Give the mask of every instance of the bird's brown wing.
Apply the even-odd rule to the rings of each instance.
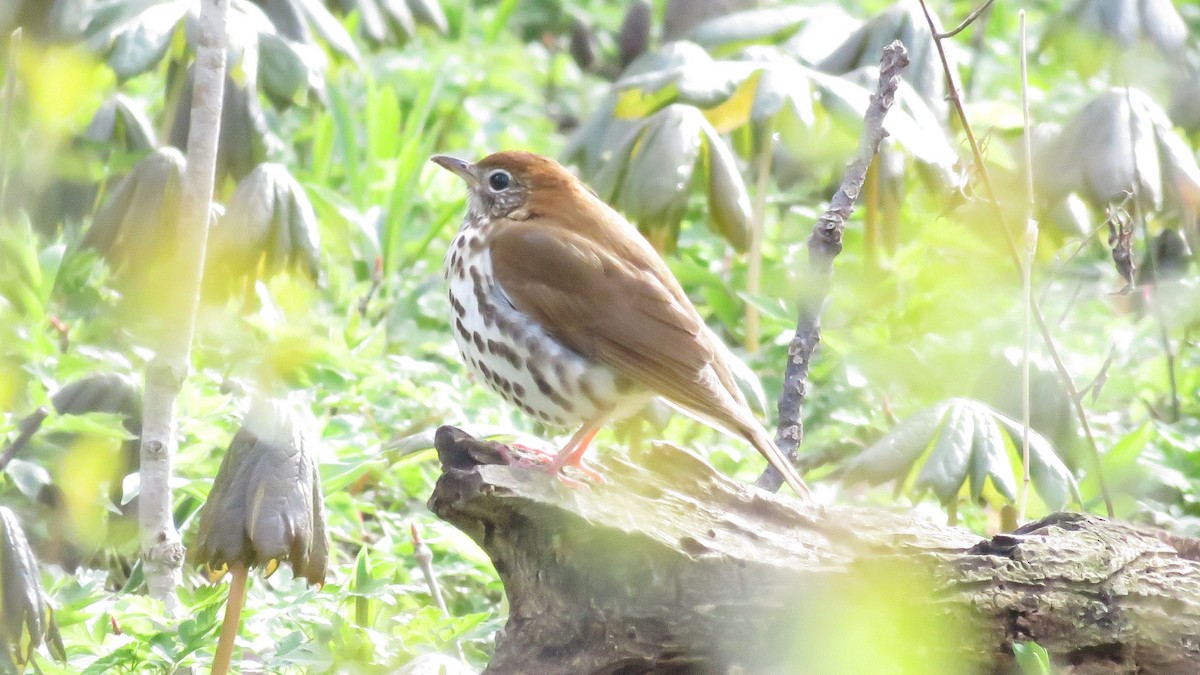
[[[673,288],[673,280],[662,278],[666,267],[626,258],[570,230],[549,224],[511,221],[492,231],[489,240],[493,270],[498,284],[516,308],[541,324],[558,340],[584,357],[596,360],[680,406],[740,430],[747,414],[743,398],[729,391],[721,376],[729,370],[718,358],[700,317],[690,302]]]

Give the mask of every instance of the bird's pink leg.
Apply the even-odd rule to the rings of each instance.
[[[561,476],[562,469],[568,466],[573,467],[579,470],[592,480],[596,482],[604,482],[603,477],[597,472],[584,465],[582,460],[591,442],[603,424],[605,416],[599,416],[587,421],[580,430],[576,432],[555,458],[546,468],[549,473]]]

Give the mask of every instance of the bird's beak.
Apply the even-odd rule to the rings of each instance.
[[[473,187],[477,182],[473,164],[464,160],[448,155],[436,155],[431,157],[431,161],[445,169],[457,175]]]

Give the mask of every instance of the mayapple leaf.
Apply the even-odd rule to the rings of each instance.
[[[83,135],[85,139],[97,143],[106,143],[115,142],[127,152],[148,152],[157,146],[156,135],[153,126],[142,105],[138,102],[121,94],[115,94],[104,102],[96,112]]]
[[[877,66],[882,49],[895,40],[900,40],[908,51],[910,63],[901,76],[931,105],[940,111],[945,109],[945,93],[944,76],[940,60],[934,48],[934,43],[927,21],[917,0],[901,0],[869,20],[853,33],[836,49],[817,65],[818,70],[835,75],[847,74],[864,66]],[[946,55],[955,68],[954,52]],[[934,16],[935,31],[942,28]]]
[[[171,147],[163,147],[149,154],[116,186],[110,199],[96,214],[82,241],[83,247],[94,249],[106,259],[114,273],[120,275],[135,263],[145,263],[173,253],[172,244],[178,235],[179,199],[186,162],[181,152]]]
[[[1101,208],[1110,201],[1123,199],[1134,187],[1135,176],[1139,178],[1137,190],[1144,207],[1159,212],[1168,205],[1193,213],[1200,204],[1200,170],[1185,143],[1174,131],[1166,114],[1148,95],[1137,89],[1115,88],[1096,97],[1064,124],[1060,133],[1037,152],[1034,167],[1039,190],[1046,200],[1054,202],[1071,192],[1080,192],[1094,207]],[[1077,161],[1079,157],[1088,157],[1086,162]]]
[[[913,487],[915,491],[930,489],[942,503],[947,503],[956,498],[963,484],[967,481],[971,460],[975,430],[975,417],[970,407],[954,405],[950,407],[944,419],[934,446],[919,473]]]
[[[722,55],[733,54],[747,45],[761,43],[779,43],[794,35],[813,12],[812,7],[774,7],[747,10],[710,18],[697,25],[687,37],[715,54]]]
[[[977,500],[984,495],[987,481],[990,477],[994,489],[1010,501],[1015,501],[1017,497],[1017,487],[1007,455],[1007,448],[1004,436],[994,416],[984,407],[975,407],[971,410],[975,418],[975,433],[972,443],[972,457],[970,475],[970,489],[972,499]]]
[[[22,528],[11,510],[0,506],[0,600],[0,638],[4,643],[6,654],[20,673],[31,658],[36,648],[46,642],[52,655],[61,660],[65,657],[65,650],[40,579],[40,568]]]
[[[706,141],[708,178],[708,210],[710,227],[739,251],[744,251],[747,245],[752,218],[752,211],[746,185],[737,166],[735,157],[722,137],[712,127],[702,126],[701,129]]]
[[[140,433],[142,414],[142,395],[138,384],[130,377],[115,373],[104,373],[87,377],[73,382],[59,389],[51,398],[55,411],[61,415],[81,415],[95,412],[117,414],[126,417],[126,428],[133,433]]]
[[[312,416],[293,401],[257,399],[226,453],[202,511],[193,550],[196,560],[213,571],[234,565],[264,566],[269,574],[280,561],[289,562],[296,577],[304,577],[312,584],[324,584],[329,546],[325,522],[323,499],[315,456],[316,437],[312,429]]]
[[[258,81],[264,92],[274,101],[280,104],[303,103],[309,90],[319,91],[323,89],[327,62],[324,52],[314,45],[309,45],[277,35],[266,33],[259,35]]]
[[[702,114],[693,107],[673,104],[650,117],[647,128],[635,147],[621,188],[617,197],[617,205],[645,231],[656,230],[676,230],[686,208],[692,178],[701,148],[701,127],[704,122]],[[669,236],[665,241],[673,241],[675,237]]]
[[[1081,502],[1078,486],[1070,471],[1061,461],[1045,437],[1031,430],[1029,437],[1029,468],[1031,480],[1034,488],[1047,507],[1053,510],[1062,510],[1071,500]],[[995,417],[1002,427],[1007,430],[1019,454],[1021,450],[1023,429],[1020,423],[996,412]]]
[[[269,276],[286,269],[298,271],[315,283],[320,278],[320,248],[319,227],[314,210],[303,188],[281,164],[263,163],[250,172],[238,185],[222,217],[210,230],[206,280],[209,289],[215,290],[223,286],[233,289],[241,288],[247,278],[258,278],[259,273]]]
[[[846,467],[847,480],[865,480],[875,484],[904,477],[915,462],[928,448],[934,437],[950,404],[943,402],[920,411],[901,423],[865,450],[849,461]]]
[[[1010,454],[1015,446],[1019,456],[1022,430],[1020,424],[977,401],[956,397],[920,411],[899,425],[849,463],[846,472],[849,480],[864,479],[874,483],[904,479],[918,460],[925,454],[924,462],[913,484],[915,492],[930,488],[944,504],[954,501],[966,483],[973,498],[984,497],[988,478],[999,494],[1011,501],[1018,495]],[[1050,509],[1061,509],[1072,499],[1080,501],[1078,488],[1074,478],[1044,437],[1032,430],[1030,437],[1030,472],[1034,488],[1041,499]]]
[[[153,69],[166,54],[173,36],[192,5],[188,0],[161,0],[154,2],[109,3],[94,13],[87,29],[87,43],[90,48],[104,57],[119,79],[126,80]]]

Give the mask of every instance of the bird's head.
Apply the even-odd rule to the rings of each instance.
[[[494,218],[507,218],[523,211],[526,217],[531,213],[540,212],[555,201],[576,199],[585,188],[572,174],[554,160],[532,153],[516,151],[494,153],[475,163],[445,155],[432,156],[431,161],[459,176],[467,183],[469,194],[469,209],[472,215]]]

